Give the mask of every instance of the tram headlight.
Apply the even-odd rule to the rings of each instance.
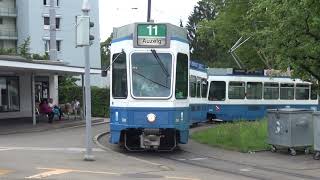
[[[149,113],[147,116],[147,118],[148,122],[152,123],[156,121],[156,115],[152,113]]]

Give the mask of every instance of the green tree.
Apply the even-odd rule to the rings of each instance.
[[[105,68],[109,66],[110,62],[110,48],[112,40],[112,33],[105,41],[100,43],[101,60],[102,69],[103,68]]]
[[[214,51],[211,50],[207,48],[208,46],[207,41],[203,41],[203,40],[198,38],[197,30],[199,27],[199,23],[204,20],[209,20],[214,19],[217,13],[216,9],[215,8],[211,2],[207,0],[202,0],[197,3],[197,4],[194,8],[194,9],[192,13],[188,18],[188,22],[186,26],[186,27],[188,31],[188,38],[190,46],[191,54],[191,58],[194,59],[204,62],[210,57],[214,56]]]
[[[320,79],[320,30],[320,2],[313,0],[298,0],[292,1],[286,0],[282,1],[274,0],[257,0],[252,2],[253,6],[248,15],[249,19],[254,20],[258,22],[254,31],[253,30],[254,35],[257,39],[258,44],[265,53],[267,57],[275,63],[277,68],[280,68],[284,70],[289,67],[293,70],[294,75],[304,79],[310,80],[311,76],[319,81]]]
[[[27,59],[31,59],[30,49],[30,45],[31,39],[29,36],[27,39],[25,39],[23,43],[18,47],[19,55]]]
[[[216,51],[215,55],[216,58],[209,57],[209,65],[217,67],[233,67],[238,68],[238,67],[231,55],[229,51],[233,45],[237,42],[239,38],[243,37],[243,40],[247,38],[251,37],[250,40],[241,45],[235,52],[240,59],[244,68],[249,69],[258,69],[265,68],[266,64],[260,58],[259,53],[258,55],[259,50],[256,46],[256,42],[250,31],[253,25],[247,17],[246,18],[248,12],[251,8],[251,4],[250,0],[226,0],[222,2],[215,0],[210,0],[215,5],[219,12],[214,19],[202,21],[199,25],[206,28],[198,28],[199,40],[206,41],[208,49],[212,51]]]

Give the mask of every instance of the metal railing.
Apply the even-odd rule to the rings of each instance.
[[[17,14],[16,8],[0,8],[0,16],[16,16]]]
[[[17,32],[13,30],[13,31],[8,30],[4,30],[0,29],[0,37],[17,37]]]

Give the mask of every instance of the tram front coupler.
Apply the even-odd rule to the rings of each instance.
[[[160,144],[160,140],[161,136],[160,129],[144,129],[141,135],[140,136],[140,147],[144,149],[153,149],[157,150],[159,148]]]

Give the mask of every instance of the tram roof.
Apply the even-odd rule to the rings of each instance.
[[[197,60],[191,60],[190,63],[190,68],[198,71],[207,72],[207,68],[206,70],[207,66],[204,64],[198,63]]]
[[[126,25],[119,27],[113,28],[113,42],[120,41],[118,40],[125,39],[129,39],[133,40],[135,36],[135,34],[137,30],[137,25],[140,24],[165,24],[167,28],[167,37],[171,38],[172,39],[178,39],[181,41],[188,43],[187,32],[187,30],[178,26],[168,23],[154,23],[146,22],[143,22],[139,23],[134,23]]]

